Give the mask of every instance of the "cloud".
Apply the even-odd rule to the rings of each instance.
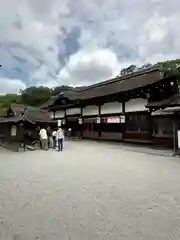
[[[74,86],[77,85],[85,85],[90,84],[104,80],[113,77],[114,74],[118,74],[119,73],[119,69],[123,66],[119,64],[119,63],[115,53],[110,49],[96,48],[95,49],[89,48],[90,49],[86,48],[82,49],[70,57],[64,68],[59,72],[58,78],[59,82],[63,83],[64,84],[69,84]]]
[[[16,82],[14,79],[19,79],[25,86],[36,85],[46,85],[53,86],[63,84],[79,85],[104,80],[113,76],[123,67],[133,64],[141,64],[149,62],[155,63],[155,62],[173,58],[178,58],[180,55],[180,35],[178,28],[180,21],[180,4],[179,0],[173,0],[173,4],[168,0],[136,0],[136,3],[132,0],[93,0],[89,1],[81,0],[65,0],[61,1],[55,0],[50,1],[48,0],[0,0],[0,14],[1,18],[0,25],[0,64],[4,65],[0,70],[0,76],[1,78]]]
[[[4,78],[0,78],[0,94],[12,93],[19,94],[20,90],[22,90],[26,88],[26,86],[21,80],[15,79],[11,80],[13,79]]]

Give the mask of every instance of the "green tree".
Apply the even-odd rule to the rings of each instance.
[[[33,87],[26,88],[25,90],[21,91],[21,100],[23,104],[31,106],[39,106],[47,101],[52,95],[52,89],[49,89],[51,88],[40,86],[42,87],[37,87],[33,86]]]
[[[176,59],[174,60],[170,60],[162,62],[157,63],[160,65],[160,66],[162,70],[163,71],[169,74],[170,75],[177,75],[178,79],[180,76],[180,59]]]
[[[60,94],[58,93],[64,92],[69,90],[73,90],[75,88],[64,85],[61,85],[63,86],[58,86],[54,88],[52,93],[54,96]]]
[[[5,95],[1,95],[0,98],[0,116],[4,116],[6,113],[7,109],[11,103],[21,103],[21,95],[13,94],[7,94]]]

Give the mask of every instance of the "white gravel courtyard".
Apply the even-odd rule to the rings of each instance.
[[[61,153],[50,150],[47,152],[40,151],[15,153],[0,148],[0,240],[102,240],[180,240],[180,160],[176,158],[151,155],[149,154],[127,151],[116,145],[103,143],[77,141],[65,143],[65,151]]]

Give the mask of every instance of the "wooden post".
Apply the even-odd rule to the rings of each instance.
[[[177,156],[176,155],[180,156],[179,149],[179,147],[177,147],[178,141],[178,129],[179,131],[177,124],[177,115],[175,112],[173,118],[174,119],[173,124],[173,156]]]
[[[83,107],[81,105],[80,109],[81,107],[80,116],[82,120],[81,129],[80,138],[84,137],[83,136]]]
[[[65,128],[67,132],[68,130],[69,127],[67,125],[68,121],[67,120],[67,116],[66,109],[64,109],[64,113],[65,123]]]
[[[124,124],[123,122],[122,129],[122,143],[124,141],[125,135],[124,137],[125,133],[125,126],[126,122]],[[125,122],[126,120],[125,111],[125,102],[122,102],[122,112],[125,117]]]
[[[102,134],[102,121],[100,121],[100,124],[98,124],[98,137],[100,138]],[[99,104],[98,107],[98,113],[101,120],[101,107],[101,106],[103,106]]]
[[[153,144],[153,121],[152,116],[152,112],[149,108],[148,113],[148,121],[147,119],[148,123],[148,127],[149,135],[149,139],[152,146]]]

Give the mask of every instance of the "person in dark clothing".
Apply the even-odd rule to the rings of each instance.
[[[30,141],[31,132],[29,131],[25,131],[23,137],[23,144],[24,152],[26,150],[26,146],[27,146],[29,141]]]
[[[53,149],[56,149],[56,135],[57,131],[55,129],[52,133],[53,143]]]
[[[52,131],[50,127],[47,128],[48,144],[49,148],[53,148],[53,144]]]

